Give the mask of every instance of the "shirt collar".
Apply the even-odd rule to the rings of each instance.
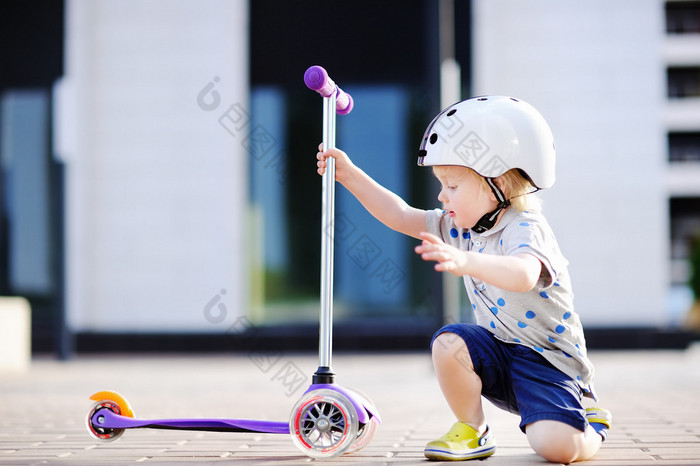
[[[470,236],[474,237],[475,236],[486,237],[490,236],[495,233],[501,231],[518,213],[516,210],[509,206],[502,215],[500,219],[496,225],[490,229],[482,233],[477,233],[470,229]]]

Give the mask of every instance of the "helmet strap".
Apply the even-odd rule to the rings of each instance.
[[[478,233],[486,232],[494,226],[500,213],[509,207],[511,204],[510,200],[506,199],[504,194],[494,181],[494,178],[484,177],[487,183],[495,196],[498,203],[496,209],[482,216],[471,229]]]

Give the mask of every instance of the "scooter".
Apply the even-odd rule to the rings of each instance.
[[[335,214],[335,159],[328,158],[326,171],[322,177],[322,235],[321,294],[319,332],[319,367],[313,375],[311,384],[294,406],[288,421],[282,422],[242,419],[203,418],[199,419],[148,419],[136,418],[128,401],[115,391],[101,391],[89,397],[96,402],[89,411],[86,421],[88,431],[91,436],[101,441],[113,441],[122,436],[125,430],[138,428],[227,432],[250,432],[276,434],[290,434],[294,444],[310,458],[328,458],[357,451],[369,443],[381,422],[378,410],[370,400],[362,394],[335,384],[335,375],[331,367],[332,339],[334,226]],[[305,71],[304,80],[307,87],[323,96],[323,146],[325,150],[335,147],[335,114],[347,115],[354,106],[351,96],[341,90],[321,66],[312,66]]]

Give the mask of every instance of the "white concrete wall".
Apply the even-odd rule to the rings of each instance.
[[[137,332],[222,331],[222,311],[230,322],[246,310],[247,292],[243,245],[243,220],[247,202],[247,153],[245,147],[248,111],[248,14],[246,1],[141,0],[70,0],[66,6],[66,77],[56,88],[56,151],[66,164],[67,306],[72,331],[132,331]],[[214,308],[208,320],[204,312]]]
[[[0,375],[25,372],[29,369],[31,361],[31,308],[29,302],[24,297],[0,297]]]
[[[571,0],[535,0],[524,2],[504,0],[474,0],[473,5],[474,94],[505,94],[519,97],[537,107],[549,122],[557,145],[557,182],[551,191],[544,194],[545,212],[569,261],[574,287],[576,308],[587,326],[641,326],[663,324],[667,321],[666,303],[668,280],[669,241],[667,195],[665,190],[666,150],[662,118],[665,95],[664,67],[661,57],[664,33],[662,0],[633,0],[576,2]]]

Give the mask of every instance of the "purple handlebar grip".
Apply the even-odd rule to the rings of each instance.
[[[338,88],[338,94],[336,104],[336,113],[340,115],[347,115],[352,111],[354,104],[352,97],[348,94]]]
[[[319,92],[324,97],[328,97],[335,91],[336,85],[329,77],[325,69],[320,66],[314,65],[307,69],[304,75],[305,84],[312,90]]]
[[[308,68],[304,75],[304,81],[307,87],[317,92],[325,98],[330,97],[333,93],[337,91],[336,98],[336,112],[341,115],[346,115],[353,109],[353,100],[351,96],[340,89],[328,75],[325,69],[317,65],[315,65]]]

